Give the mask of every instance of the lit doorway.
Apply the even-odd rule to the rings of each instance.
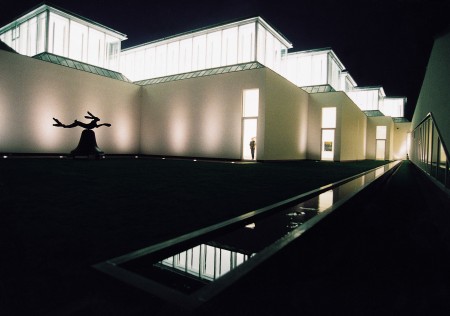
[[[375,156],[376,160],[386,160],[386,147],[387,131],[387,127],[385,126],[377,126],[376,129],[376,151]]]
[[[335,130],[333,129],[322,129],[321,153],[321,160],[329,160],[333,161],[334,159],[334,142]]]
[[[376,143],[376,160],[385,160],[385,148],[386,140],[377,140]]]
[[[243,134],[242,143],[242,160],[257,160],[256,154],[257,150],[256,149],[257,138],[256,140],[257,132],[257,118],[250,118],[246,119],[243,119],[243,131],[242,136]],[[253,155],[252,157],[251,142],[254,141],[254,145]]]

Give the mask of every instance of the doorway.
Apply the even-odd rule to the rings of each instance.
[[[243,119],[242,148],[242,160],[257,160],[256,148],[257,138],[256,140],[257,134],[257,118],[250,118],[246,119]],[[251,145],[249,144],[254,140],[255,144],[253,152],[253,157],[252,154]]]

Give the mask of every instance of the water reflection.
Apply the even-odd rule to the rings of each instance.
[[[264,250],[272,251],[277,241],[296,238],[332,211],[335,205],[351,197],[362,189],[366,185],[382,175],[392,167],[392,163],[347,182],[300,203],[288,206],[270,215],[265,215],[257,219],[253,218],[251,222],[242,223],[240,227],[220,233],[214,238],[204,239],[195,246],[181,251],[172,249],[164,255],[149,254],[119,264],[125,269],[150,278],[184,293],[192,293],[209,284],[245,263],[251,264],[254,260],[250,260]]]
[[[206,244],[202,244],[167,258],[155,264],[155,267],[170,270],[177,273],[182,273],[201,280],[212,281],[227,273],[249,259],[253,254],[250,255],[213,246]]]

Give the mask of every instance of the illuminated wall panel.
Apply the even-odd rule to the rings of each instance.
[[[48,52],[61,56],[68,57],[69,33],[69,19],[60,16],[50,11],[49,17],[49,21],[48,42],[49,40]]]
[[[284,66],[282,74],[288,79],[300,87],[304,87],[318,85],[329,85],[336,91],[340,90],[343,85],[342,81],[346,78],[341,76],[341,73],[344,69],[333,52],[329,50],[324,50],[322,51],[309,51],[293,53],[287,55],[283,62]]]
[[[411,126],[412,126],[411,122],[404,122],[400,123],[394,123],[394,137],[393,142],[394,140],[393,149],[393,159],[397,160],[398,158],[403,160],[407,158],[407,155],[409,146],[409,134],[411,131]]]
[[[340,161],[361,160],[365,159],[366,137],[367,118],[344,92],[325,92],[323,93],[311,94],[308,112],[308,159],[320,159],[323,146],[321,138],[321,126],[322,108],[336,107],[336,124],[333,147],[334,153],[334,160]],[[329,124],[325,126],[333,126]]]
[[[305,159],[307,154],[307,137],[308,115],[308,94],[271,70],[266,70],[266,81],[267,89],[265,89],[265,97],[260,106],[258,133],[258,142],[257,147],[258,159],[265,160],[292,159]]]
[[[265,69],[255,69],[255,70],[224,74],[169,82],[153,85],[144,86],[142,96],[141,150],[144,154],[176,156],[222,158],[241,159],[242,119],[242,91],[246,89],[254,89],[259,88],[261,92]]]
[[[70,48],[68,57],[80,61],[85,62],[87,61],[88,37],[88,27],[72,20],[70,23],[70,33],[69,46]]]
[[[19,19],[3,27],[0,35],[0,39],[21,54],[31,56],[44,52],[48,52],[113,70],[118,70],[119,63],[120,41],[126,38],[124,35],[77,16],[66,13],[65,11],[56,9],[46,5],[41,6],[19,18]]]
[[[54,127],[52,118],[56,117],[63,122],[72,122],[76,119],[84,121],[84,115],[89,111],[101,118],[102,122],[109,122],[113,126],[95,129],[98,145],[107,153],[136,153],[139,149],[139,87],[132,84],[45,62],[0,50],[0,120],[0,152],[27,153],[68,153],[77,146],[81,134],[82,128],[65,129]]]
[[[355,102],[362,111],[371,110],[380,110],[384,96],[384,92],[382,92],[382,87],[378,88],[356,88],[351,91],[347,92],[348,96]]]
[[[391,98],[393,97],[387,98],[388,97],[384,98],[383,103],[380,107],[380,110],[384,115],[394,117],[404,117],[405,98]]]
[[[282,66],[282,58],[288,48],[280,39],[280,35],[276,36],[265,27],[269,27],[262,20],[254,18],[231,24],[182,35],[128,49],[122,52],[120,71],[134,81],[211,68],[248,62],[257,60],[279,73]],[[157,50],[155,62],[147,63],[147,55],[145,55],[144,67],[135,65],[141,61],[135,57],[139,52],[153,48]],[[167,51],[163,51],[167,45]]]

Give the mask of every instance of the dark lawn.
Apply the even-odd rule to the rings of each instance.
[[[98,274],[91,265],[247,212],[374,168],[385,163],[378,161],[344,162],[338,163],[308,161],[235,164],[220,162],[195,162],[188,160],[114,158],[101,160],[37,159],[0,159],[0,246],[1,251],[0,276],[0,315],[84,315],[89,314],[140,315],[144,310],[153,315],[160,308],[161,302]]]

